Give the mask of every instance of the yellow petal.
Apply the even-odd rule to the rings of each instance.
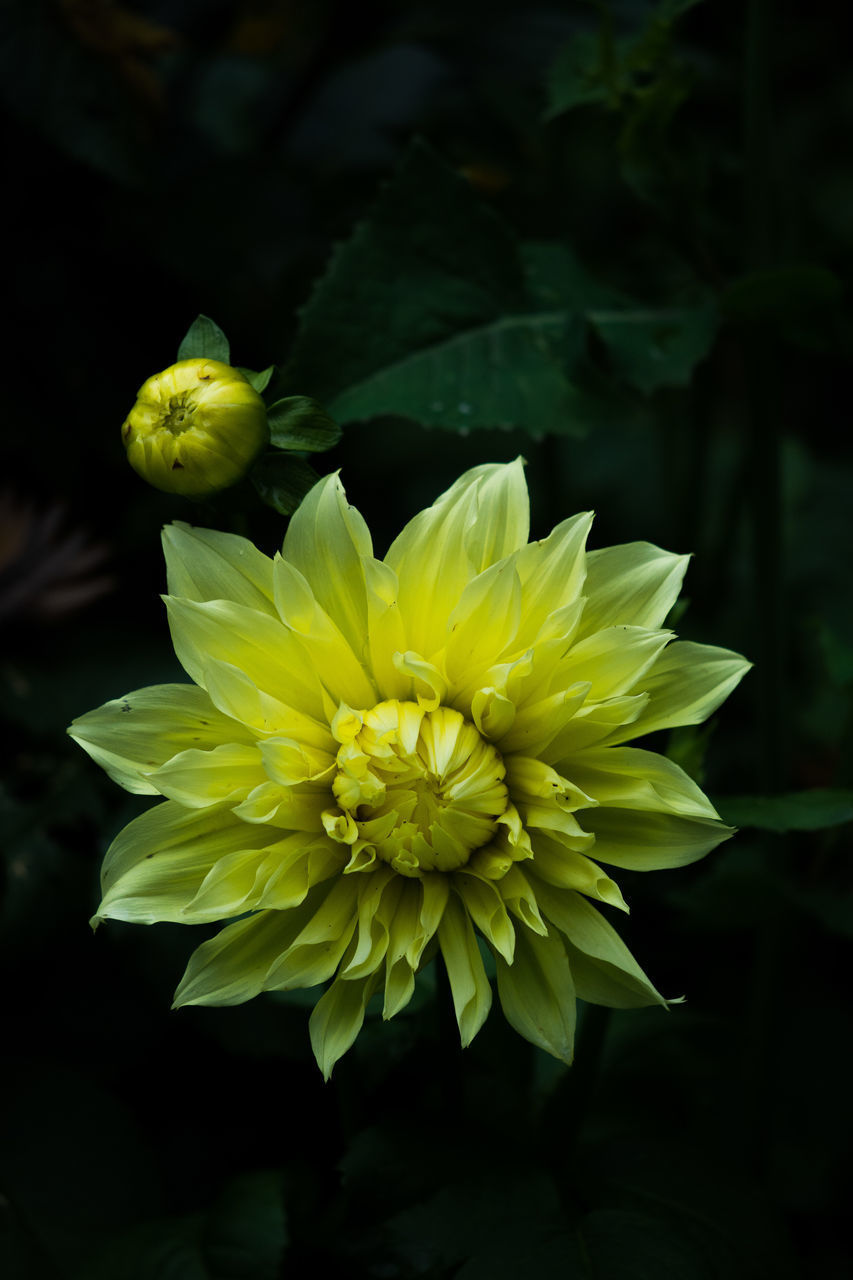
[[[265,780],[260,753],[257,747],[230,743],[223,743],[211,750],[190,749],[180,753],[158,769],[149,774],[149,779],[161,794],[186,806],[196,808],[223,803],[236,804],[246,796],[250,790]]]
[[[219,859],[236,852],[261,850],[273,843],[267,828],[249,826],[234,819],[227,810],[188,810],[173,801],[166,801],[146,811],[122,830],[108,849],[102,869],[101,882],[103,896],[95,920],[113,918],[147,923],[183,920],[185,910],[195,897],[208,873]]]
[[[367,632],[367,601],[364,560],[372,558],[372,544],[369,530],[357,510],[347,504],[345,493],[337,475],[330,475],[319,481],[304,499],[291,519],[283,545],[283,556],[307,581],[317,601],[341,631],[356,655],[361,655]]]
[[[286,912],[262,911],[225,927],[216,936],[200,946],[193,953],[175,995],[173,1008],[188,1005],[234,1005],[250,999],[262,992],[268,971],[310,917],[315,904],[310,898],[301,906]]]
[[[553,679],[559,679],[559,687],[567,687],[579,681],[590,682],[587,704],[622,695],[638,686],[638,681],[649,669],[672,637],[672,632],[654,631],[632,626],[608,627],[574,643],[565,657],[555,666]]]
[[[584,591],[587,601],[579,631],[579,635],[587,635],[606,627],[630,625],[652,629],[660,627],[678,596],[689,557],[670,553],[645,542],[634,542],[587,553]]]
[[[227,600],[274,616],[272,576],[272,561],[247,539],[233,534],[193,527],[183,522],[176,522],[163,528],[162,540],[167,569],[168,594],[198,601]]]
[[[564,946],[556,935],[539,936],[524,928],[517,930],[515,957],[511,966],[500,955],[496,956],[498,993],[504,1015],[518,1033],[553,1056],[569,1064],[573,1057],[576,1004],[574,984]]]
[[[593,861],[583,853],[569,847],[559,839],[540,831],[533,834],[532,840],[534,853],[532,867],[538,881],[543,880],[557,888],[575,890],[627,912],[628,908],[617,884]]]
[[[377,692],[364,666],[368,653],[366,630],[359,634],[355,650],[328,614],[318,603],[308,582],[298,570],[282,557],[276,557],[274,565],[275,600],[278,613],[288,630],[297,636],[302,646],[306,662],[312,664],[323,684],[336,702],[344,701],[356,706],[372,706],[377,700]]]
[[[629,747],[588,748],[561,762],[561,769],[579,786],[602,806],[670,812],[687,817],[719,818],[716,810],[695,782],[675,763],[656,753]]]
[[[733,829],[711,819],[682,817],[668,813],[606,807],[585,811],[584,824],[595,836],[595,855],[598,860],[608,864],[640,871],[676,867],[691,863],[701,858],[734,833]]]
[[[503,956],[507,963],[512,963],[515,943],[515,931],[500,893],[493,881],[479,876],[464,867],[455,878],[454,885],[471,919],[492,948]]]
[[[487,464],[467,472],[433,506],[412,519],[389,549],[386,562],[397,574],[400,586],[399,604],[410,646],[429,659],[443,646],[447,621],[469,580],[526,543],[529,520],[529,507],[521,462],[503,466]]]
[[[521,586],[511,557],[486,570],[466,586],[448,621],[448,632],[444,664],[450,683],[464,685],[468,671],[479,673],[491,667],[512,643],[518,630],[521,604]]]
[[[340,877],[332,882],[331,887],[319,886],[322,897],[315,900],[312,917],[270,968],[264,983],[266,990],[279,990],[313,986],[325,981],[334,973],[355,931],[357,920],[357,885],[351,877]]]
[[[725,649],[683,641],[675,641],[667,647],[636,685],[648,694],[648,705],[632,726],[630,733],[618,728],[613,730],[606,740],[610,745],[622,742],[639,735],[673,727],[700,723],[709,717],[732,691],[752,665],[740,655]]]
[[[361,979],[336,979],[316,1004],[309,1019],[309,1032],[313,1053],[326,1081],[330,1078],[334,1065],[353,1044],[363,1024],[366,1007],[379,982],[379,974],[373,973]]]
[[[322,716],[323,706],[316,672],[298,639],[280,621],[265,614],[225,601],[195,602],[174,597],[165,597],[175,651],[181,664],[196,683],[204,684],[206,666],[212,659],[227,662],[241,670],[258,689],[307,714]]]
[[[236,721],[251,727],[258,734],[273,734],[297,739],[308,746],[326,751],[335,751],[335,744],[326,721],[287,705],[259,689],[247,674],[228,662],[214,659],[205,659],[202,669],[202,676],[211,700],[218,709]]]
[[[485,1020],[491,1004],[491,990],[471,923],[460,901],[452,895],[448,900],[438,930],[439,944],[447,970],[462,1046],[468,1046]]]
[[[178,753],[190,748],[209,749],[225,740],[247,744],[254,740],[254,735],[215,708],[206,691],[193,685],[157,685],[130,693],[76,719],[67,731],[113,779],[128,790],[138,794],[157,794],[157,789],[145,776]]]
[[[619,977],[620,983],[642,997],[645,1004],[665,1002],[638,965],[620,937],[605,918],[582,895],[569,891],[559,891],[540,883],[536,889],[543,912],[572,946],[603,968],[604,972]]]
[[[537,636],[549,616],[573,604],[580,595],[586,576],[585,544],[592,522],[592,513],[586,512],[560,523],[547,538],[522,547],[515,557],[515,565],[522,587],[522,623],[518,639],[520,644],[530,644]]]

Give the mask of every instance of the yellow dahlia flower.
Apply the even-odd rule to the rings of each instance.
[[[651,731],[703,721],[738,682],[749,664],[727,650],[678,641],[661,625],[677,596],[687,559],[639,542],[586,553],[591,514],[566,519],[545,540],[528,544],[528,499],[521,464],[477,466],[404,528],[383,561],[374,558],[369,531],[334,475],[316,484],[292,519],[280,554],[270,559],[241,537],[177,524],[165,528],[169,614],[176,653],[194,684],[143,688],[76,720],[69,732],[116,780],[131,791],[167,797],[121,831],[106,855],[97,920],[208,922],[237,918],[193,952],[175,1004],[234,1004],[262,992],[330,983],[313,1010],[309,1034],[325,1075],[358,1035],[370,997],[380,992],[388,1019],[412,998],[417,973],[439,952],[446,967],[463,1045],[473,1040],[493,999],[480,944],[493,952],[503,1013],[520,1034],[566,1062],[572,1058],[576,998],[621,1007],[665,1003],[594,902],[627,911],[620,889],[599,864],[638,870],[673,867],[698,859],[730,834],[698,786],[668,758],[624,744]]]
[[[240,371],[222,362],[205,358],[182,360],[148,379],[138,391],[137,399],[121,430],[129,462],[141,477],[158,489],[193,497],[206,496],[230,486],[242,478],[269,438],[264,400]]]

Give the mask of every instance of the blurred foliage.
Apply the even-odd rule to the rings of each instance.
[[[6,0],[0,50],[3,139],[14,195],[5,206],[10,305],[0,532],[0,699],[6,762],[0,798],[5,1109],[0,1137],[0,1275],[38,1280],[157,1276],[175,1280],[265,1280],[327,1268],[359,1278],[553,1276],[608,1280],[845,1276],[846,1170],[853,1125],[845,1067],[853,1038],[845,974],[853,925],[850,843],[853,784],[853,463],[845,409],[852,341],[847,292],[853,257],[852,104],[844,14],[828,4],[736,6],[687,0],[472,0],[367,0]],[[642,538],[694,553],[679,633],[745,651],[757,669],[712,725],[654,742],[702,781],[739,834],[707,862],[651,881],[628,876],[632,945],[657,985],[690,1001],[669,1012],[584,1010],[577,1062],[567,1071],[521,1044],[495,1015],[463,1056],[448,1029],[440,990],[386,1026],[375,1015],[327,1087],[309,1055],[304,1004],[270,997],[236,1009],[167,1011],[191,943],[180,926],[89,928],[100,859],[114,832],[140,809],[68,745],[63,727],[75,715],[136,687],[179,678],[160,605],[159,525],[174,518],[241,531],[273,552],[290,512],[317,475],[336,466],[382,544],[468,465],[526,457],[537,536],[576,510],[596,508],[595,545]],[[274,447],[245,484],[200,505],[149,490],[126,466],[118,431],[141,381],[168,364],[197,313],[192,350],[236,362],[266,398]]]

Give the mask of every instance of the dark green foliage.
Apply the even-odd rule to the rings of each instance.
[[[0,37],[8,223],[4,263],[9,304],[0,531],[0,699],[4,752],[0,815],[0,962],[4,978],[0,1142],[0,1275],[7,1280],[268,1280],[328,1274],[359,1280],[833,1280],[849,1272],[850,1049],[849,951],[853,928],[853,528],[848,291],[853,261],[849,17],[822,0],[788,15],[759,0],[740,6],[674,0],[525,5],[519,0],[403,4],[73,3],[9,0]],[[105,847],[147,801],[121,792],[64,737],[72,717],[137,687],[185,678],[168,645],[158,528],[173,519],[240,532],[274,553],[291,513],[318,476],[337,468],[380,548],[468,465],[525,456],[536,537],[578,510],[596,509],[593,545],[643,539],[693,554],[678,634],[744,651],[756,668],[712,721],[649,740],[699,781],[739,833],[705,861],[673,873],[617,876],[633,911],[619,927],[656,986],[685,1005],[623,1012],[581,1008],[576,1062],[570,1069],[528,1048],[494,1012],[463,1054],[430,969],[407,1010],[387,1025],[373,1003],[358,1043],[324,1086],[309,1051],[306,1020],[317,991],[285,993],[230,1009],[168,1010],[178,977],[207,927],[90,925]],[[174,359],[174,340],[198,311],[178,355],[235,360],[268,405],[272,445],[246,482],[202,506],[149,490],[128,471],[118,432],[139,384]]]

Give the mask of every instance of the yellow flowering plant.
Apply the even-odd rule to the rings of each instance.
[[[368,528],[333,474],[316,484],[290,521],[281,552],[271,559],[243,537],[173,524],[163,531],[169,594],[165,597],[176,653],[192,682],[141,689],[77,719],[68,732],[125,789],[165,799],[127,825],[107,851],[96,920],[231,922],[195,950],[176,994],[175,1005],[230,1005],[268,991],[327,985],[310,1015],[311,1046],[325,1076],[354,1041],[375,993],[389,1019],[411,1001],[418,973],[438,955],[446,968],[463,1046],[471,1043],[489,1012],[492,995],[481,946],[493,953],[498,997],[506,1018],[521,1035],[567,1063],[572,1059],[576,998],[621,1008],[665,1002],[598,906],[628,910],[608,867],[650,870],[693,863],[731,834],[699,787],[667,757],[628,744],[649,732],[704,721],[741,679],[749,663],[729,650],[677,640],[663,624],[678,594],[688,559],[640,542],[588,552],[589,512],[563,521],[545,540],[529,543],[529,505],[522,464],[476,466],[402,530],[383,560],[375,558]]]

